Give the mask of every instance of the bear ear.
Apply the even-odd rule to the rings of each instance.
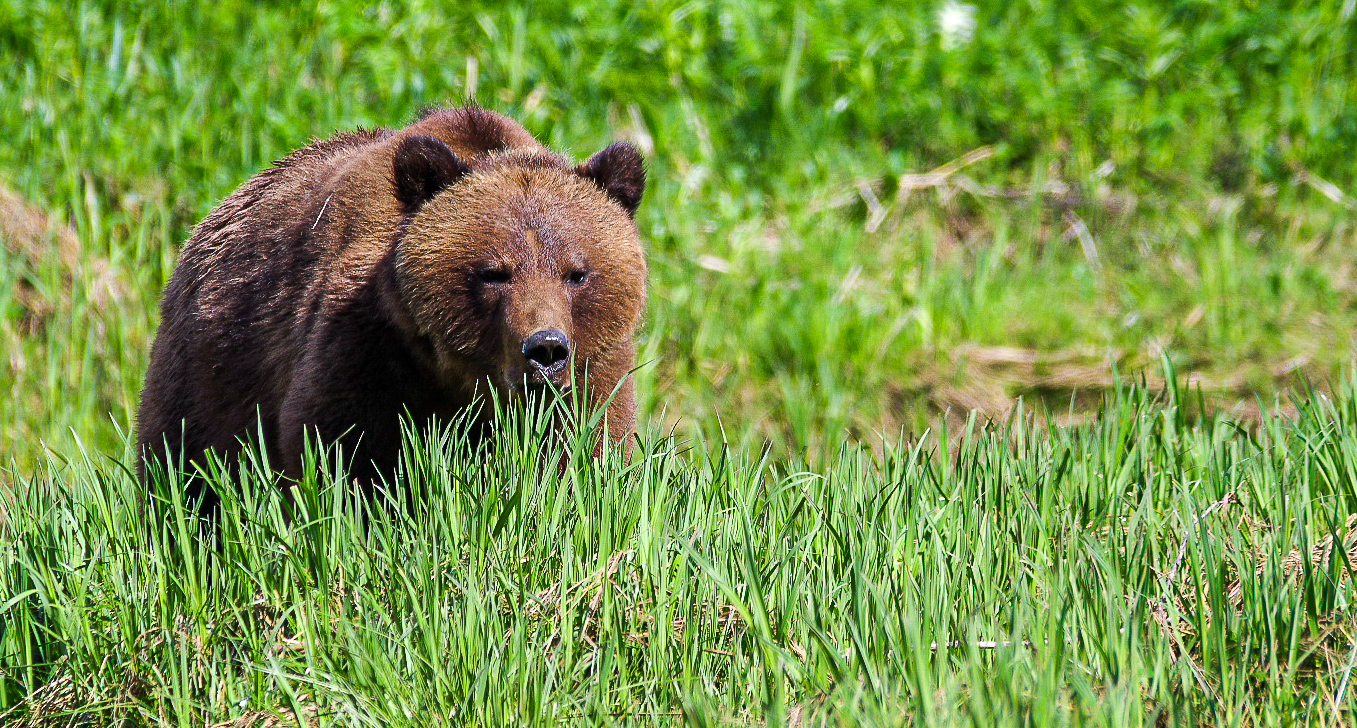
[[[575,173],[592,181],[621,206],[628,214],[633,216],[641,200],[645,186],[645,172],[641,156],[635,146],[629,143],[617,142],[597,153],[575,168]]]
[[[469,167],[453,153],[449,147],[438,139],[425,135],[413,135],[401,141],[395,152],[393,166],[393,178],[396,195],[406,213],[412,213],[437,193],[453,184],[471,171]]]

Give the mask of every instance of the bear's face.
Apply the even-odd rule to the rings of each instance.
[[[463,168],[461,174],[410,212],[395,255],[399,290],[419,331],[430,342],[440,367],[451,377],[486,380],[507,395],[552,384],[562,388],[584,374],[587,363],[620,346],[629,346],[645,299],[646,266],[631,216],[642,183],[630,183],[636,196],[619,198],[589,168],[607,150],[579,167],[567,170],[556,158],[534,157],[492,159],[474,171]],[[396,157],[398,190],[401,154]]]

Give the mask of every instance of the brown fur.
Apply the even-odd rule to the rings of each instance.
[[[599,406],[634,365],[633,335],[645,296],[645,264],[631,217],[645,184],[638,153],[628,145],[614,144],[573,169],[507,118],[476,108],[431,111],[405,129],[348,132],[298,150],[248,181],[202,221],[184,247],[162,302],[162,322],[154,344],[138,417],[139,461],[166,453],[194,461],[211,448],[230,458],[261,425],[266,450],[288,475],[297,476],[305,432],[326,442],[342,440],[357,478],[389,473],[398,458],[402,412],[418,420],[455,415],[493,387],[513,398],[527,385],[568,382],[571,371],[547,373],[526,360],[523,343],[532,333],[554,328],[569,338],[576,378],[587,373],[590,397]],[[628,380],[607,407],[607,428],[614,439],[626,438],[634,426],[634,397]]]

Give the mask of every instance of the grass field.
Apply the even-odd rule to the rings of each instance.
[[[592,723],[1019,725],[1350,725],[1356,648],[1349,592],[1357,497],[1357,268],[1357,20],[1352,2],[942,3],[615,2],[451,3],[64,2],[0,0],[0,389],[0,724],[89,725],[264,725],[266,713],[329,725]],[[542,471],[532,438],[508,435],[491,453],[465,453],[438,436],[414,438],[407,486],[425,494],[414,511],[359,517],[316,476],[313,519],[283,523],[262,471],[243,480],[218,547],[144,523],[126,445],[162,287],[190,227],[245,178],[312,138],[359,126],[401,126],[423,106],[469,98],[513,116],[546,143],[581,157],[620,137],[645,151],[652,180],[638,216],[652,274],[637,377],[644,445],[630,464],[582,459],[560,476]]]

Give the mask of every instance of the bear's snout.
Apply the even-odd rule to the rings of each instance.
[[[560,330],[552,328],[537,331],[527,337],[522,344],[522,353],[528,366],[540,374],[544,378],[553,379],[565,369],[570,353],[571,345],[567,336]]]

